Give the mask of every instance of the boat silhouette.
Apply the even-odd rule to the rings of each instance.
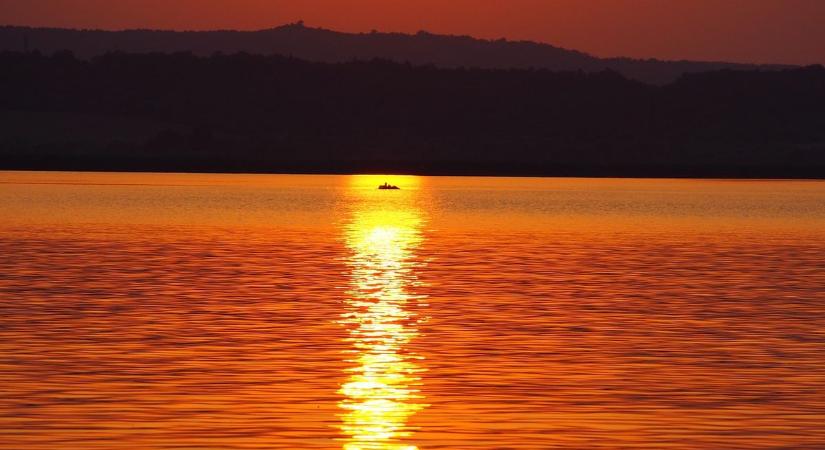
[[[399,186],[391,185],[385,182],[384,184],[380,185],[379,185],[378,189],[381,190],[400,190]]]

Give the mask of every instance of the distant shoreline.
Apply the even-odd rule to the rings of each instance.
[[[49,164],[35,165],[17,165],[0,162],[0,171],[17,172],[39,172],[141,173],[221,174],[280,175],[399,175],[449,177],[541,178],[597,178],[640,179],[718,179],[741,180],[796,180],[825,181],[825,168],[795,169],[789,168],[781,169],[745,167],[713,168],[701,171],[685,167],[659,168],[649,167],[625,168],[621,170],[611,170],[607,168],[597,168],[571,167],[542,170],[538,169],[533,170],[512,168],[503,170],[479,167],[466,167],[462,169],[443,167],[426,170],[421,168],[394,166],[377,166],[357,165],[335,168],[304,165],[274,166],[270,168],[234,167],[230,168],[145,165],[141,167],[103,164],[91,165],[72,164],[60,165]]]
[[[629,80],[616,73],[553,72],[542,70],[437,69],[380,61],[333,64],[312,63],[292,58],[237,54],[200,57],[187,54],[112,54],[86,62],[68,54],[0,53],[0,67],[7,67],[0,88],[0,169],[236,173],[406,173],[428,175],[657,178],[825,179],[825,67],[816,66],[784,71],[721,71],[689,75],[668,86],[652,86]]]

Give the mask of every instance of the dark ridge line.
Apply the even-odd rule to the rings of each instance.
[[[187,50],[199,54],[247,52],[253,54],[294,56],[311,61],[324,62],[341,62],[356,59],[368,60],[376,58],[417,65],[435,65],[439,67],[496,68],[546,68],[552,70],[580,70],[595,72],[607,69],[618,71],[627,77],[653,84],[666,84],[675,80],[682,74],[716,70],[727,68],[745,70],[759,69],[772,70],[799,67],[795,65],[690,60],[684,59],[672,60],[652,58],[598,57],[588,53],[538,41],[477,38],[467,35],[436,34],[424,31],[413,34],[397,32],[370,32],[350,33],[321,28],[308,27],[300,22],[259,30],[193,30],[133,29],[112,30],[89,28],[81,29],[0,25],[0,50],[19,50],[22,45],[49,53],[64,49],[73,51],[85,59],[111,51],[168,53]]]

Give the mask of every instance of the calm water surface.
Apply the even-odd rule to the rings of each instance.
[[[423,177],[32,173],[0,172],[0,449],[343,449],[347,450],[661,448],[825,448],[825,182],[447,178]],[[376,191],[384,180],[402,186],[402,191]]]

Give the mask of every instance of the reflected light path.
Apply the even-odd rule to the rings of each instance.
[[[344,410],[340,427],[345,439],[343,449],[348,450],[413,450],[419,447],[404,442],[415,432],[407,424],[410,417],[427,406],[419,390],[423,369],[420,364],[421,358],[409,351],[405,346],[418,335],[417,323],[422,319],[414,310],[423,305],[424,298],[411,292],[416,283],[415,268],[421,263],[415,259],[415,251],[420,242],[421,214],[411,205],[411,192],[380,192],[370,187],[374,177],[354,177],[352,186],[353,208],[352,219],[346,230],[346,242],[352,253],[349,262],[351,273],[351,286],[341,323],[348,327],[348,339],[352,347],[348,361],[353,364],[339,392],[346,398],[338,405]]]

